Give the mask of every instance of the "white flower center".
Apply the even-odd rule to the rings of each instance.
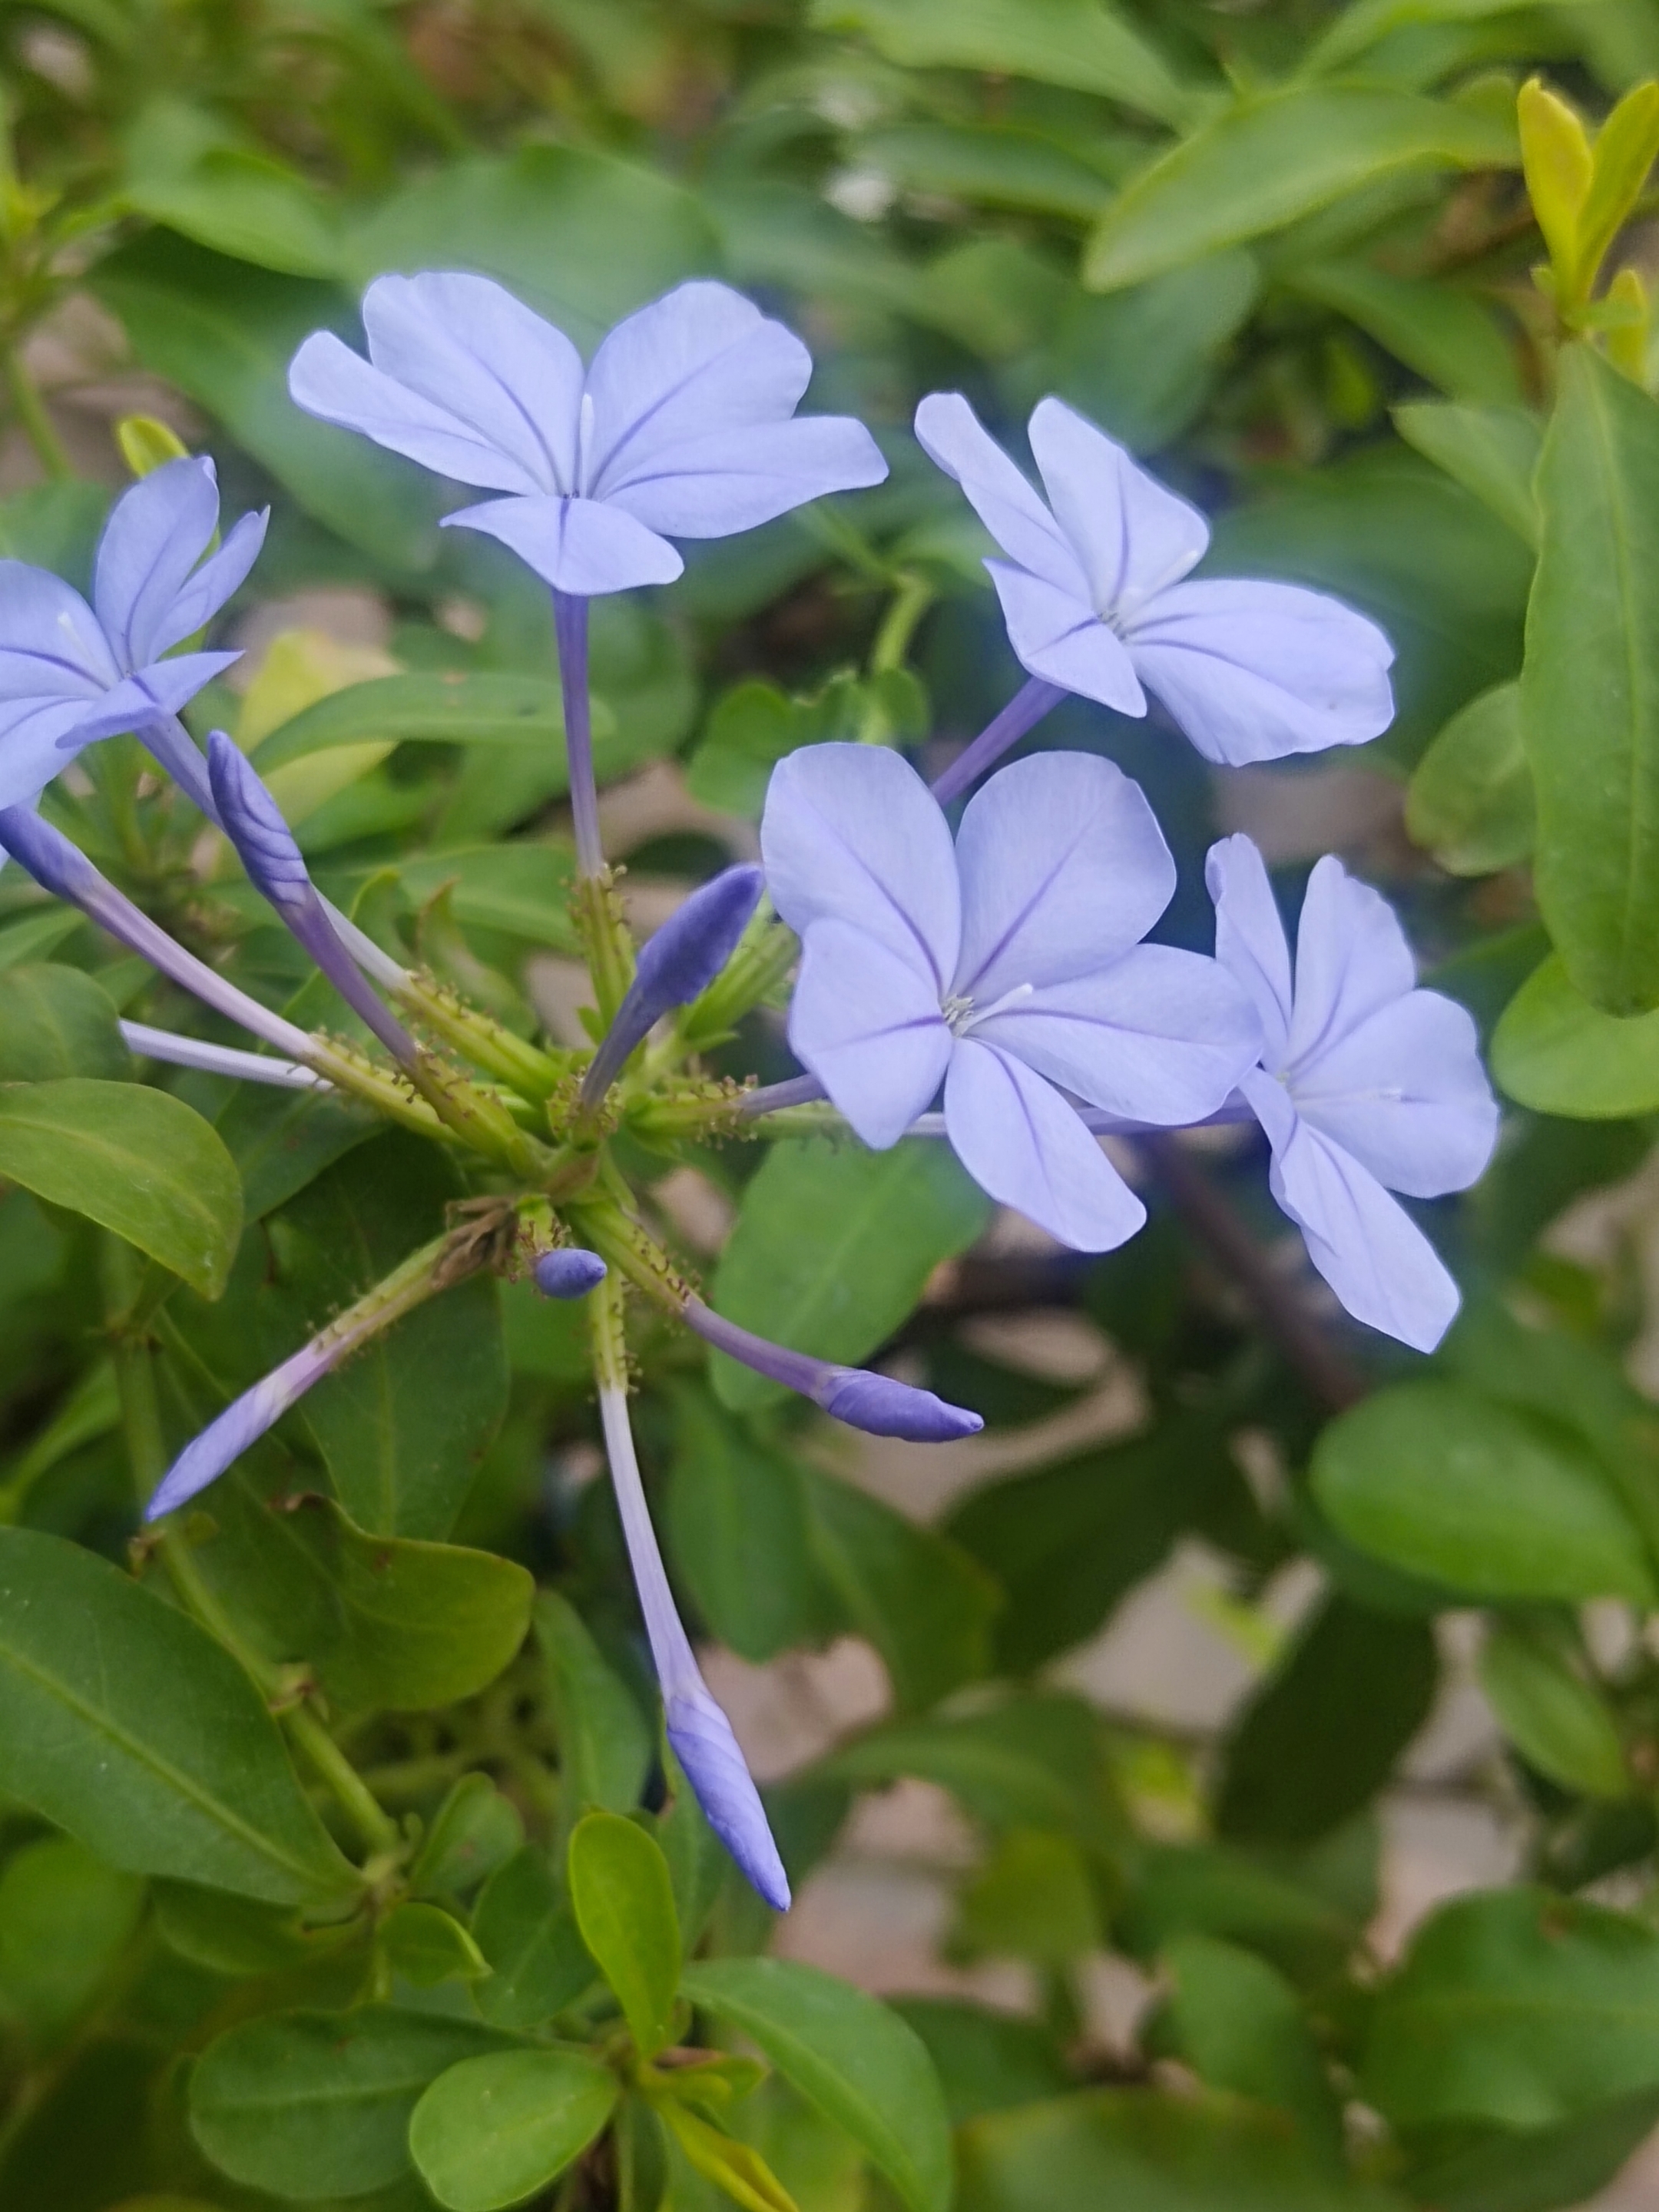
[[[1015,986],[987,1006],[979,1009],[970,995],[948,995],[941,1003],[941,1012],[952,1034],[959,1037],[965,1036],[975,1027],[1031,995],[1036,987],[1028,982]]]

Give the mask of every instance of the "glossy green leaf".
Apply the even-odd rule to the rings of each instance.
[[[1542,440],[1539,422],[1532,414],[1514,407],[1476,407],[1446,402],[1410,401],[1392,410],[1394,422],[1406,441],[1478,498],[1529,547],[1536,548],[1540,525],[1532,483]]]
[[[1640,1537],[1607,1480],[1582,1444],[1449,1382],[1424,1381],[1382,1389],[1326,1427],[1315,1450],[1312,1485],[1321,1504],[1343,1535],[1390,1565],[1480,1598],[1577,1599],[1616,1595],[1652,1603],[1652,1575]]]
[[[410,2125],[410,2148],[416,2165],[436,2200],[451,2212],[497,2212],[540,2191],[582,2153],[608,2122],[620,2091],[617,2076],[595,2061],[570,2051],[522,2051],[471,2058],[448,2069],[423,2093]]]
[[[1659,1012],[1620,1018],[1591,1004],[1574,986],[1562,957],[1553,955],[1534,971],[1506,1007],[1492,1036],[1492,1072],[1504,1091],[1518,1103],[1542,1113],[1596,1119],[1616,1119],[1659,1109]]]
[[[218,147],[173,171],[131,173],[123,196],[131,210],[238,261],[301,276],[330,276],[339,264],[339,247],[323,200],[300,175],[258,154]]]
[[[493,2025],[504,2029],[526,2029],[542,2026],[592,1985],[598,1977],[568,1897],[556,1881],[544,1853],[527,1845],[493,1875],[480,1897],[473,1917],[473,1936],[493,1972],[475,1992],[479,2011]]]
[[[1316,2041],[1296,1993],[1280,1973],[1250,1952],[1207,1936],[1191,1934],[1176,1938],[1164,1951],[1161,1963],[1171,1985],[1151,2039],[1154,2048],[1170,2047],[1209,2087],[1235,2094],[1291,2113],[1311,2145],[1324,2152],[1334,2167],[1340,2161],[1340,2114]]]
[[[330,693],[270,732],[256,748],[261,774],[332,749],[372,742],[510,744],[531,741],[562,753],[563,724],[560,689],[556,680],[528,674],[446,670],[374,678]],[[593,715],[598,750],[615,731],[615,718],[600,701]]]
[[[1659,1935],[1627,1916],[1540,1890],[1516,1888],[1460,1899],[1441,1907],[1419,1931],[1402,1965],[1378,1994],[1364,2056],[1361,2093],[1399,2127],[1416,2129],[1438,2121],[1483,2119],[1524,2128],[1555,2123],[1626,2094],[1659,2086]]]
[[[1451,874],[1479,876],[1514,865],[1530,854],[1535,831],[1535,810],[1531,772],[1522,739],[1518,684],[1497,686],[1469,702],[1440,732],[1416,766],[1407,793],[1406,818],[1410,836]]]
[[[988,1220],[989,1205],[945,1146],[915,1139],[879,1153],[814,1139],[777,1143],[746,1187],[738,1218],[716,1271],[711,1301],[720,1314],[777,1343],[828,1359],[854,1364],[883,1342],[909,1313],[934,1267],[971,1244]],[[716,1396],[736,1410],[759,1407],[787,1395],[783,1387],[716,1353],[709,1366]]]
[[[398,1904],[375,1932],[380,1956],[391,1974],[421,1990],[451,1982],[476,1982],[490,1973],[489,1965],[465,1928],[452,1914],[434,1905],[406,1899]]]
[[[653,1838],[634,1822],[612,1813],[596,1811],[586,1814],[572,1832],[568,1852],[568,1878],[572,1902],[584,1942],[617,1995],[641,2059],[653,2057],[673,2037],[674,2000],[682,1960],[681,1942],[668,1865]]]
[[[1373,87],[1314,85],[1294,88],[1231,106],[1152,162],[1128,184],[1093,233],[1083,262],[1083,282],[1093,289],[1109,291],[1147,279],[1191,259],[1273,232],[1394,171],[1422,166],[1477,168],[1515,166],[1517,150],[1512,128],[1473,108]]]
[[[1488,1636],[1479,1662],[1480,1685],[1506,1735],[1532,1767],[1560,1786],[1593,1797],[1616,1801],[1631,1796],[1634,1785],[1617,1729],[1604,1699],[1541,1639],[1502,1626]]]
[[[230,1157],[209,1122],[171,1094],[129,1083],[67,1077],[0,1090],[0,1177],[21,1184],[41,1198],[88,1217],[169,1268],[205,1297],[216,1297],[224,1287],[242,1227],[241,1189]]]
[[[820,30],[863,32],[888,59],[908,67],[965,69],[1024,77],[1104,95],[1172,125],[1192,114],[1203,95],[1182,83],[1159,52],[1127,19],[1097,0],[814,0],[811,20]]]
[[[246,1218],[258,1222],[294,1197],[346,1153],[387,1127],[373,1108],[335,1092],[288,1091],[249,1082],[238,1087],[215,1124],[234,1162],[242,1183]]]
[[[114,1006],[94,979],[82,970],[61,965],[23,963],[0,971],[0,1082],[35,1082],[76,1076],[121,1081],[133,1073],[132,1058],[122,1037]]]
[[[607,1663],[574,1607],[556,1592],[543,1592],[535,1607],[536,1637],[545,1663],[560,1750],[562,1804],[568,1825],[590,1806],[621,1814],[637,1804],[653,1756],[652,1735],[635,1698]]]
[[[408,2126],[428,2085],[454,2064],[502,2049],[504,2039],[464,2019],[368,2008],[343,2015],[303,2013],[266,2015],[233,2028],[210,2045],[196,2063],[190,2083],[190,2122],[196,2141],[212,2163],[237,2182],[301,2201],[356,2196],[393,2182],[410,2169]]]
[[[350,1899],[357,1881],[300,1789],[273,1718],[245,1670],[194,1622],[96,1556],[50,1534],[0,1528],[0,1790],[67,1829],[115,1867],[196,1881],[277,1903],[325,1904]]]
[[[1288,273],[1290,289],[1344,315],[1409,368],[1456,400],[1494,408],[1517,405],[1522,397],[1516,336],[1506,331],[1492,309],[1472,294],[1426,280],[1397,276],[1358,258],[1313,264]]]
[[[896,2014],[862,1991],[801,1963],[772,1959],[726,1959],[700,1962],[685,1969],[681,1987],[692,2003],[744,2035],[805,2097],[857,2140],[912,2212],[945,2212],[952,2195],[949,2125],[939,2083],[924,2045]]]
[[[410,1889],[417,1895],[455,1896],[474,1890],[514,1856],[524,1844],[523,1824],[514,1802],[498,1790],[487,1775],[466,1774],[455,1784],[434,1817],[410,1870]],[[433,1698],[434,1705],[450,1701]]]
[[[1632,1016],[1659,1006],[1659,406],[1583,343],[1562,349],[1559,395],[1535,480],[1542,532],[1521,685],[1523,732],[1537,793],[1536,890],[1544,918],[1575,988],[1610,1014]]]
[[[7,1861],[0,1879],[0,2008],[21,2019],[33,2044],[51,2044],[74,2026],[99,1996],[137,1929],[143,1905],[143,1886],[132,1875],[112,1868],[70,1838],[45,1838],[25,1844]]]

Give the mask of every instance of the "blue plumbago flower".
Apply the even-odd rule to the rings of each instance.
[[[194,752],[176,719],[179,709],[211,678],[240,657],[232,651],[164,656],[207,623],[245,580],[262,545],[269,514],[245,514],[211,557],[203,560],[218,525],[219,498],[213,462],[207,458],[180,458],[167,463],[132,486],[118,501],[106,525],[96,556],[92,605],[56,574],[14,560],[0,561],[0,806],[29,804],[84,744],[129,731],[140,735],[170,768],[179,744]]]
[[[726,869],[693,892],[648,940],[640,953],[635,975],[616,1016],[584,1078],[581,1103],[591,1107],[601,1100],[630,1055],[662,1015],[697,998],[726,963],[753,915],[765,885],[761,868],[742,864]]]
[[[1030,418],[1030,441],[1049,498],[1046,505],[957,392],[926,397],[915,413],[915,434],[932,459],[957,481],[1008,559],[988,561],[1015,653],[1042,689],[1030,688],[995,751],[1013,742],[1060,693],[1075,693],[1133,716],[1146,714],[1150,689],[1205,757],[1230,766],[1368,741],[1393,720],[1389,642],[1374,623],[1332,598],[1282,582],[1184,580],[1206,551],[1210,533],[1204,516],[1142,471],[1124,449],[1057,398],[1042,399]],[[975,745],[976,773],[994,758],[990,731]]]
[[[564,1247],[544,1253],[536,1261],[532,1277],[537,1288],[545,1296],[562,1300],[572,1300],[589,1294],[607,1275],[606,1263],[597,1255],[581,1248]]]
[[[689,1327],[710,1344],[741,1363],[805,1395],[834,1418],[868,1433],[925,1443],[949,1442],[980,1431],[984,1425],[981,1415],[939,1399],[935,1394],[879,1374],[821,1359],[769,1342],[714,1312],[693,1294],[684,1300],[681,1315]]]
[[[663,1697],[667,1738],[710,1824],[757,1893],[777,1911],[789,1909],[789,1883],[757,1793],[725,1714],[708,1688],[677,1613],[648,1512],[631,1434],[624,1388],[600,1376],[599,1397],[607,1454],[631,1569]]]
[[[1248,837],[1237,834],[1211,848],[1206,873],[1217,912],[1217,957],[1252,996],[1265,1039],[1261,1061],[1239,1083],[1272,1147],[1271,1187],[1277,1202],[1301,1230],[1313,1265],[1355,1318],[1425,1352],[1438,1344],[1459,1308],[1459,1290],[1431,1245],[1389,1193],[1426,1198],[1468,1188],[1485,1170],[1496,1141],[1499,1112],[1479,1057],[1475,1025],[1466,1010],[1439,994],[1417,988],[1413,957],[1395,914],[1377,892],[1352,878],[1334,856],[1322,858],[1310,877],[1297,930],[1293,981],[1290,948],[1261,854]]]
[[[326,331],[307,337],[291,365],[289,387],[298,404],[454,480],[508,495],[447,515],[446,523],[496,536],[559,592],[585,597],[674,580],[684,565],[668,538],[714,538],[747,530],[823,495],[880,483],[887,468],[866,428],[851,418],[794,416],[812,368],[800,340],[720,283],[689,282],[615,326],[586,370],[572,341],[494,282],[474,274],[433,273],[377,278],[362,301],[368,362]]]
[[[1176,866],[1143,793],[1109,762],[1084,753],[1044,753],[1004,769],[968,805],[955,847],[940,806],[899,756],[872,746],[829,743],[793,753],[774,772],[762,828],[763,854],[774,902],[804,944],[788,1030],[792,1047],[861,1138],[876,1149],[893,1145],[943,1085],[946,1135],[981,1187],[1079,1250],[1109,1250],[1135,1232],[1146,1214],[1060,1090],[1115,1115],[1162,1127],[1200,1120],[1220,1105],[1260,1050],[1259,1028],[1248,997],[1212,959],[1139,942],[1173,896]]]

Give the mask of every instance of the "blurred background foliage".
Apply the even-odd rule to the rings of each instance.
[[[1648,307],[1659,0],[17,0],[0,3],[0,551],[84,580],[107,502],[158,418],[216,460],[228,513],[270,501],[269,547],[224,632],[250,645],[241,674],[196,703],[252,750],[319,879],[368,928],[526,1032],[568,1021],[574,939],[552,626],[539,588],[497,546],[441,532],[441,491],[418,471],[300,414],[283,373],[319,325],[356,334],[355,298],[374,275],[466,266],[504,281],[589,347],[621,315],[690,275],[719,275],[808,338],[815,405],[862,416],[892,465],[888,483],[694,550],[684,580],[592,611],[600,776],[640,925],[751,842],[770,764],[831,737],[902,744],[938,766],[1018,681],[980,564],[986,542],[908,434],[924,392],[964,391],[1016,446],[1025,412],[1063,395],[1214,518],[1210,572],[1278,575],[1341,593],[1384,625],[1399,654],[1395,727],[1362,757],[1211,773],[1157,715],[1140,724],[1069,702],[1040,735],[1109,753],[1146,783],[1182,886],[1162,931],[1207,946],[1200,860],[1224,829],[1249,827],[1293,903],[1311,860],[1334,845],[1404,910],[1427,975],[1490,1033],[1510,1111],[1484,1183],[1422,1212],[1466,1289],[1454,1334],[1427,1362],[1362,1339],[1322,1304],[1249,1141],[1144,1151],[1148,1228],[1105,1259],[1063,1255],[992,1223],[943,1149],[878,1156],[817,1140],[646,1152],[633,1164],[720,1308],[840,1358],[878,1358],[985,1413],[988,1442],[960,1452],[839,1459],[823,1425],[646,1324],[635,1414],[672,1570],[751,1723],[770,1683],[796,1700],[768,1789],[804,1905],[777,1934],[659,1818],[689,1950],[688,1990],[771,1942],[835,1968],[813,1869],[920,1807],[919,1846],[943,1902],[924,1991],[878,1975],[937,2067],[963,2212],[1542,2212],[1593,2194],[1659,2120],[1659,374]],[[468,2039],[564,2017],[593,1979],[572,1966],[560,1854],[585,1802],[653,1822],[664,1783],[578,1323],[520,1284],[470,1284],[413,1316],[306,1402],[207,1502],[203,1575],[273,1665],[302,1662],[358,1770],[422,1842],[407,1902],[372,1930],[306,1932],[302,1899],[156,1840],[91,1735],[59,1745],[73,1787],[0,1713],[0,2198],[9,2212],[259,2212],[283,2201],[413,2212],[450,2168],[431,2143],[410,2166],[414,2098],[482,2045]],[[0,1127],[0,1691],[15,1717],[46,1662],[18,1623],[32,1605],[58,1621],[66,1680],[126,1619],[95,1556],[124,1565],[137,1522],[103,1315],[130,1310],[133,1284]],[[411,1247],[466,1193],[433,1151],[345,1105],[146,1071],[217,1125],[247,1223],[222,1280],[175,1287],[147,1319],[174,1444]],[[139,773],[67,777],[56,817],[170,927],[296,1019],[338,1024],[339,1011],[200,825]],[[15,871],[0,875],[0,1079],[10,1086],[133,1076],[114,1014],[205,1018]],[[930,2202],[787,2067],[732,2118],[805,2212]],[[1188,1725],[1152,1636],[1102,1690],[1079,1656],[1183,1563],[1237,1680],[1224,1709]],[[1380,1905],[1401,1808],[1435,1799],[1498,1840],[1420,1927]],[[571,2169],[561,2211],[702,2212],[712,2184],[660,2143]],[[775,1008],[746,1023],[722,1071],[791,1072]],[[134,1696],[179,1695],[164,1640],[130,1649]],[[1438,1764],[1419,1755],[1430,1714],[1478,1715]]]

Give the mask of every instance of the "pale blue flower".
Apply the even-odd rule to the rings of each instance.
[[[810,354],[797,337],[726,285],[690,282],[617,325],[586,369],[572,341],[493,281],[473,274],[378,277],[362,301],[368,362],[326,331],[307,337],[290,367],[289,388],[297,404],[453,480],[507,495],[449,514],[445,522],[496,536],[559,592],[585,597],[674,580],[684,566],[669,538],[715,538],[749,529],[823,495],[880,483],[887,469],[866,428],[851,418],[794,416],[812,371]]]
[[[1261,1059],[1239,1082],[1272,1146],[1271,1188],[1277,1202],[1301,1230],[1313,1264],[1353,1317],[1425,1352],[1438,1344],[1459,1308],[1459,1289],[1431,1244],[1389,1192],[1426,1199],[1468,1188],[1484,1170],[1496,1142],[1499,1111],[1480,1060],[1474,1023],[1465,1009],[1439,994],[1417,988],[1413,955],[1395,914],[1376,891],[1351,878],[1335,857],[1323,857],[1311,872],[1298,923],[1295,964],[1261,854],[1249,838],[1237,834],[1212,848],[1206,872],[1217,911],[1217,957],[1252,996],[1262,1028]]]
[[[1078,1249],[1109,1250],[1136,1231],[1146,1214],[1063,1093],[1135,1121],[1165,1126],[1200,1121],[1220,1106],[1260,1048],[1250,1001],[1214,960],[1142,941],[1176,889],[1176,866],[1142,792],[1110,763],[1085,753],[1045,753],[1005,768],[967,805],[955,847],[940,806],[900,757],[875,746],[829,743],[794,752],[774,772],[761,833],[773,901],[804,942],[788,1034],[794,1051],[867,1145],[893,1145],[943,1087],[946,1134],[981,1188]]]

